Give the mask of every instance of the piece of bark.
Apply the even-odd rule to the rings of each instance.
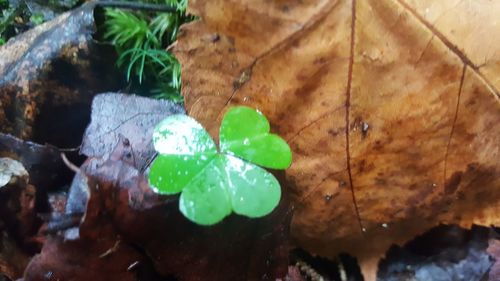
[[[115,68],[115,55],[112,47],[98,44],[91,38],[94,31],[94,3],[88,3],[77,9],[64,13],[52,20],[36,27],[10,40],[0,48],[0,130],[26,140],[31,140],[41,143],[47,142],[61,147],[74,147],[80,143],[82,133],[89,119],[88,109],[93,96],[98,93],[117,89],[123,82]]]
[[[70,181],[73,176],[73,172],[68,169],[61,158],[61,150],[54,146],[50,145],[43,145],[36,143],[19,139],[11,135],[0,133],[0,157],[10,157],[21,162],[27,170],[29,174],[29,182],[39,188],[49,191],[53,191],[59,189]],[[77,160],[76,151],[71,152],[66,152],[71,158]]]

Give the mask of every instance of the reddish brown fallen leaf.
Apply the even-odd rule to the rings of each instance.
[[[75,241],[64,241],[62,237],[52,237],[48,239],[43,248],[41,253],[33,258],[26,270],[24,276],[24,281],[55,280],[65,280],[86,281],[90,280],[99,281],[109,280],[114,281],[136,281],[135,272],[127,269],[136,262],[142,263],[144,257],[132,247],[128,245],[120,244],[116,245],[120,238],[110,230],[102,232],[98,232],[102,239],[79,239]]]
[[[152,192],[142,174],[130,165],[123,162],[108,161],[95,170],[85,170],[99,185],[99,190],[91,188],[91,194],[86,213],[80,232],[92,231],[93,217],[97,217],[106,210],[120,234],[125,240],[141,247],[151,259],[157,271],[164,276],[172,275],[181,280],[191,281],[200,280],[273,280],[286,274],[288,263],[288,234],[289,216],[287,216],[287,200],[282,200],[280,207],[267,217],[260,219],[249,219],[233,215],[221,223],[211,227],[198,226],[187,220],[178,210],[177,197],[160,197]],[[100,196],[94,196],[97,191]]]
[[[172,114],[177,114],[185,112],[180,105],[164,100],[157,100],[133,95],[117,94],[109,93],[97,95],[94,99],[92,105],[91,123],[87,128],[81,146],[81,152],[89,157],[107,158],[113,151],[119,141],[124,138],[128,140],[132,153],[131,157],[134,163],[135,167],[141,170],[148,164],[155,152],[152,143],[152,133],[155,125],[168,116]]]
[[[74,235],[67,239],[68,235],[64,236],[59,234],[50,236],[44,244],[41,253],[33,258],[26,269],[24,275],[24,281],[53,280],[92,280],[96,281],[105,280],[125,280],[136,281],[137,267],[141,267],[146,261],[146,257],[133,246],[123,241],[116,228],[106,213],[106,209],[97,206],[86,213],[85,224],[75,237]],[[73,212],[84,212],[88,199],[88,193],[91,188],[97,192],[93,194],[95,200],[100,201],[101,193],[96,191],[98,182],[91,181],[82,173],[78,173],[73,181],[66,206],[65,214],[56,213],[56,215],[46,228],[50,232],[58,232],[53,229],[64,230],[65,218],[72,218]],[[95,167],[96,162],[88,161],[83,165],[90,170]],[[79,217],[75,215],[73,224],[66,225],[66,228],[80,223],[81,213]]]
[[[256,108],[269,118],[273,131],[284,137],[292,147],[295,161],[287,172],[297,210],[293,216],[292,233],[298,245],[312,252],[331,257],[343,251],[356,255],[362,264],[377,260],[392,243],[402,243],[440,223],[457,223],[463,226],[500,224],[500,103],[499,99],[500,31],[494,24],[500,11],[500,4],[494,1],[482,2],[380,0],[357,1],[339,0],[258,2],[193,0],[189,4],[190,12],[200,16],[200,20],[184,26],[174,50],[183,67],[183,93],[188,113],[203,123],[215,135],[223,112],[230,106],[240,104]]]
[[[10,133],[23,139],[28,139],[43,143],[47,142],[59,146],[79,145],[81,138],[81,134],[88,121],[88,109],[92,98],[96,93],[116,90],[122,81],[114,66],[116,56],[111,47],[96,44],[92,36],[94,29],[94,3],[89,3],[77,9],[63,14],[12,39],[0,48],[0,130],[5,133]]]

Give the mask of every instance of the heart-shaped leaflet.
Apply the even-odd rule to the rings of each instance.
[[[275,134],[270,134],[270,125],[267,119],[260,112],[248,107],[240,106],[231,108],[224,116],[220,129],[220,148],[222,153],[232,154],[251,162],[267,168],[276,169],[285,169],[290,166],[292,159],[291,151],[288,145],[282,138]]]

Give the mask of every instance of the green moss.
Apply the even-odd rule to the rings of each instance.
[[[165,49],[176,40],[180,25],[191,20],[191,16],[186,15],[187,0],[150,0],[142,2],[169,5],[177,8],[177,13],[168,13],[133,11],[128,11],[111,8],[106,9],[106,14],[104,39],[114,45],[119,55],[117,65],[123,72],[132,88],[146,95],[158,98],[163,98],[181,102],[180,87],[180,66],[177,60]]]

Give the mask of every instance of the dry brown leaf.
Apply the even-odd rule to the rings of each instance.
[[[150,163],[155,153],[152,143],[152,135],[154,126],[169,115],[184,113],[183,107],[170,101],[153,99],[132,95],[112,93],[98,94],[93,100],[92,105],[91,121],[84,134],[81,146],[80,152],[89,157],[97,157],[108,158],[122,138],[126,138],[132,150],[131,155],[134,165],[137,169],[142,170]]]
[[[500,78],[500,30],[497,26],[500,3],[495,1],[325,0],[297,1],[252,1],[192,0],[189,9],[201,19],[184,27],[175,50],[183,66],[183,92],[188,113],[199,120],[215,135],[222,114],[227,107],[240,104],[257,108],[269,118],[273,129],[288,141],[294,152],[293,164],[286,174],[293,186],[297,209],[293,218],[292,231],[299,245],[319,254],[333,256],[342,250],[355,254],[362,261],[374,261],[391,243],[401,243],[439,223],[455,223],[468,227],[474,223],[482,225],[500,224],[500,105],[499,97]]]

